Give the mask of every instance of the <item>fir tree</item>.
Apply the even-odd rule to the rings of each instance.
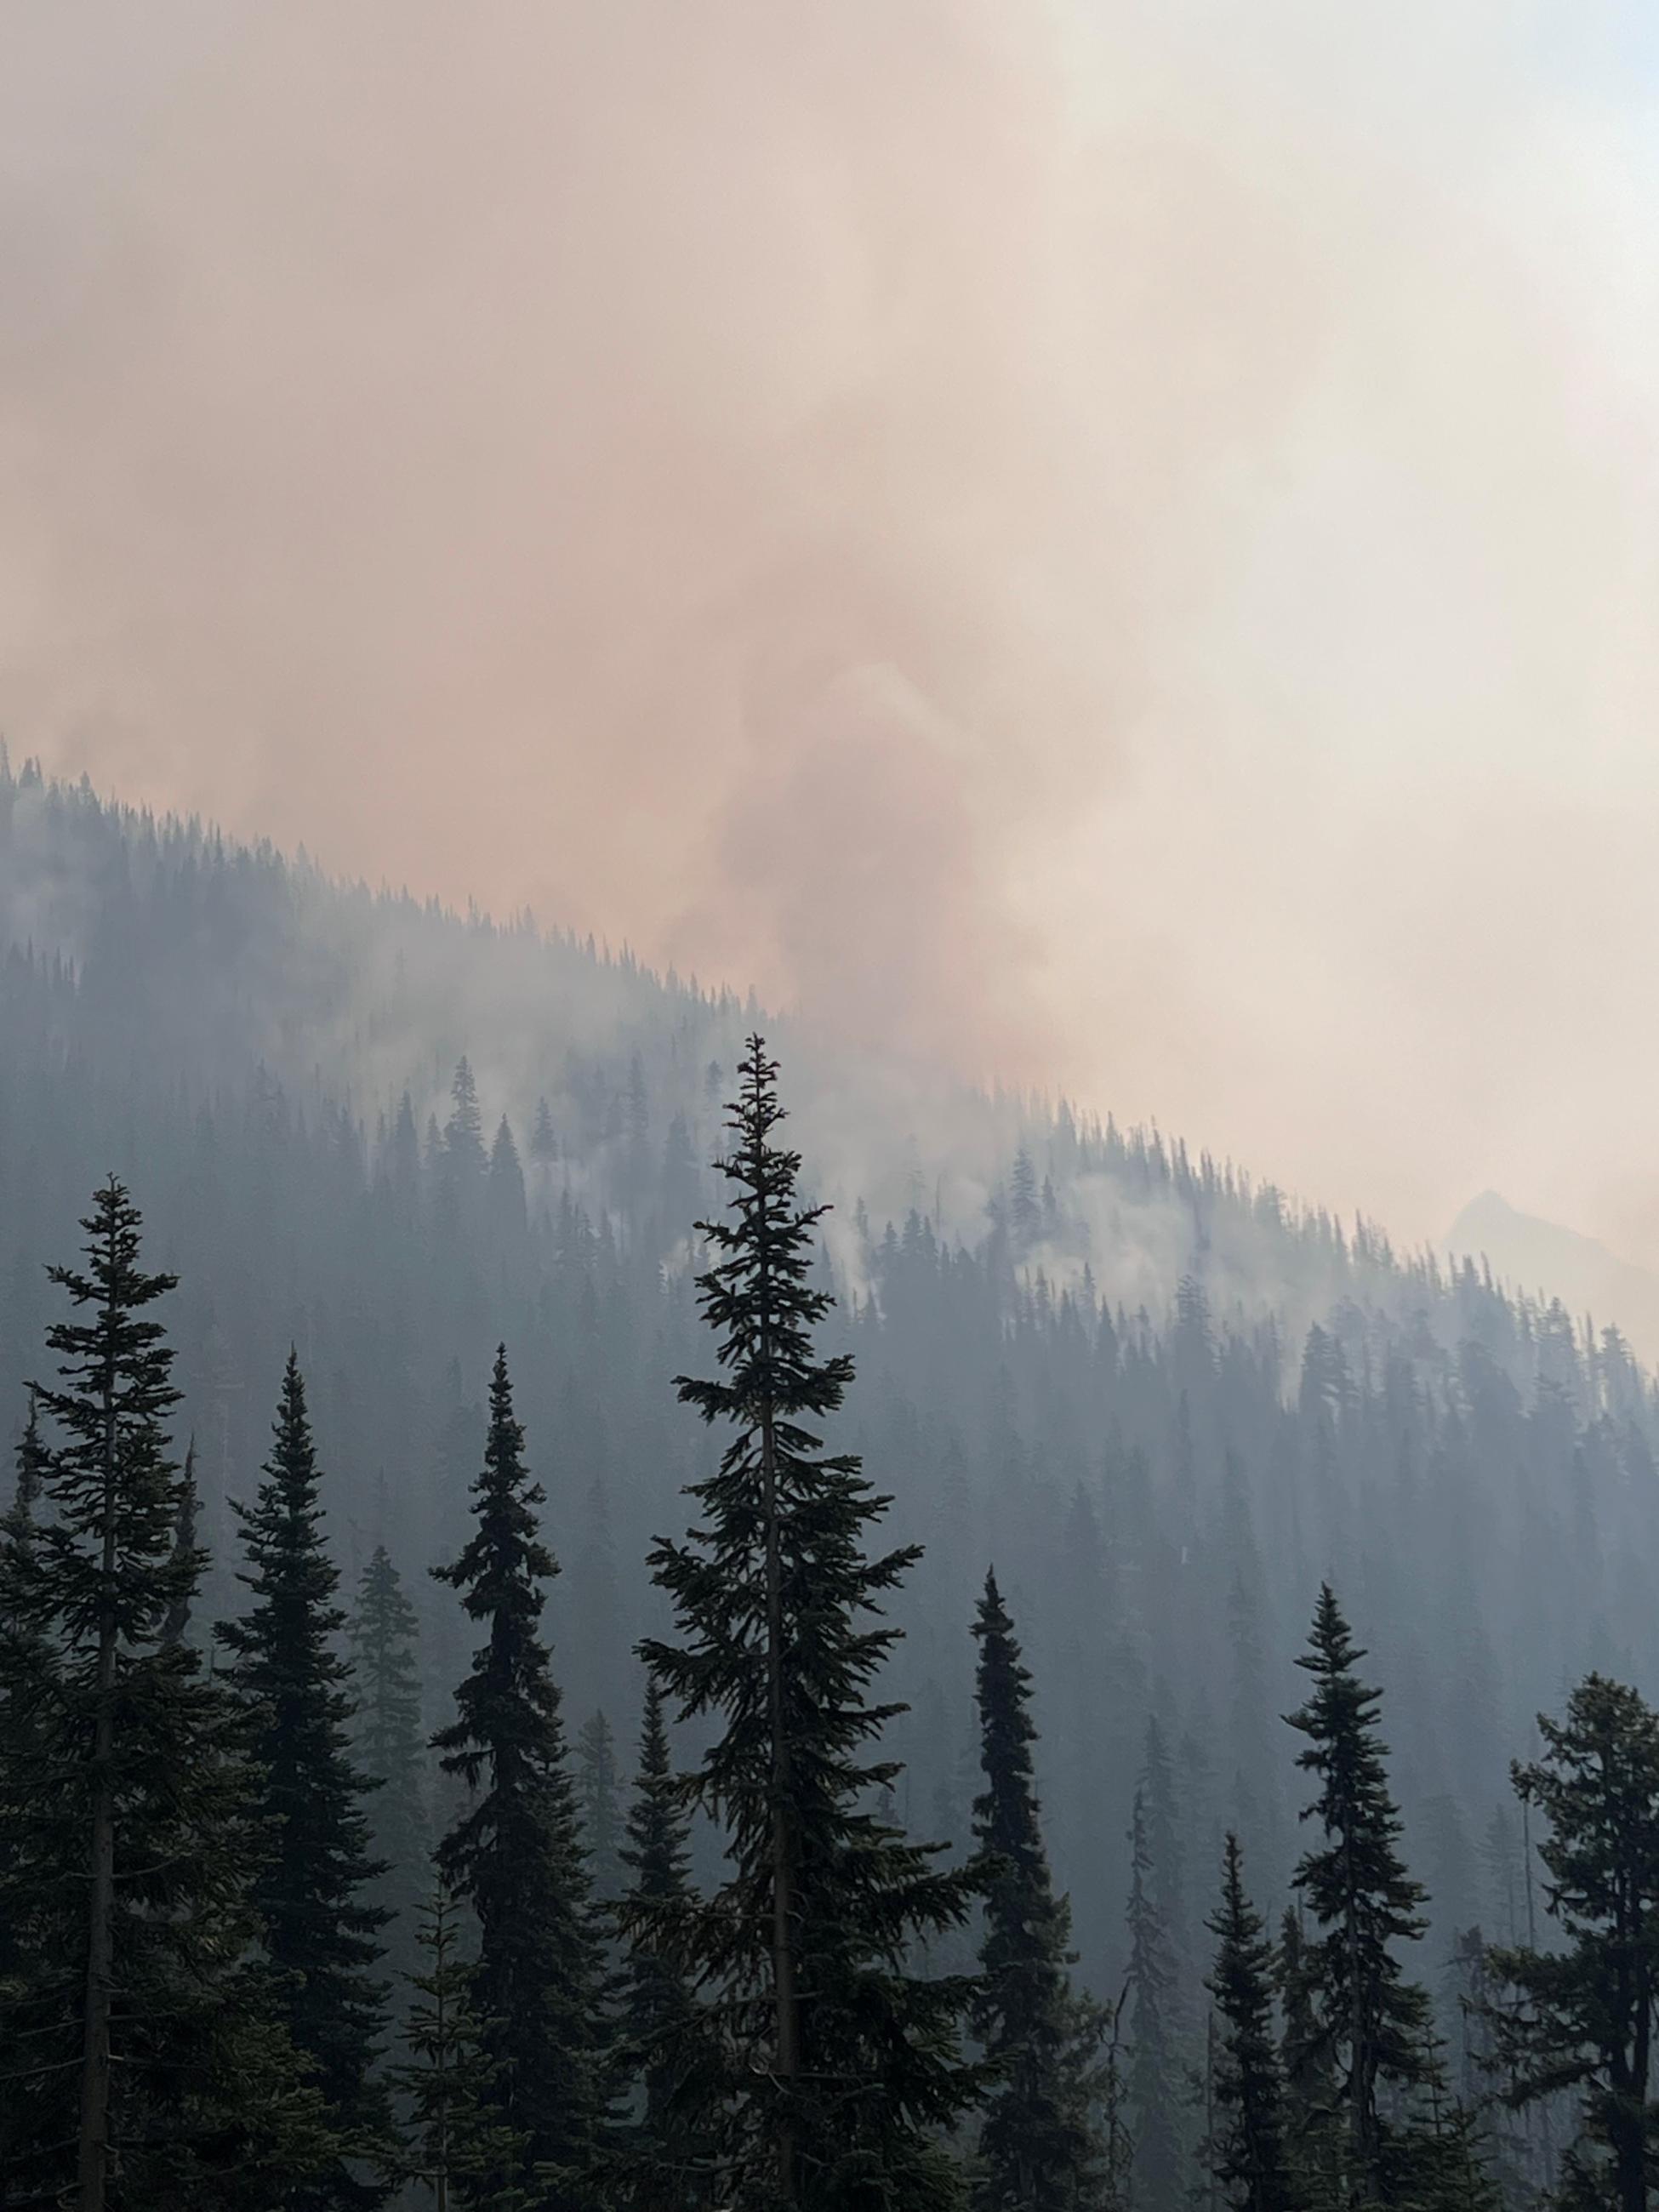
[[[583,1834],[593,1894],[603,1903],[614,1902],[623,1888],[622,1829],[615,1738],[604,1712],[596,1712],[579,1732],[576,1741],[578,1780]]]
[[[460,1592],[465,1611],[486,1635],[456,1696],[456,1720],[434,1738],[444,1769],[471,1792],[465,1809],[438,1846],[438,1867],[447,1886],[476,1912],[480,1940],[472,1988],[491,2073],[487,2100],[499,2140],[523,2142],[524,2172],[503,2161],[489,2175],[490,2186],[507,2190],[533,2172],[544,2185],[547,2212],[583,2212],[595,2202],[592,2184],[605,2124],[601,2057],[602,1940],[592,1911],[579,1818],[548,1648],[538,1632],[546,1583],[558,1570],[535,1520],[545,1494],[527,1472],[504,1347],[495,1360],[483,1468],[472,1485],[476,1530],[456,1560],[433,1571]]]
[[[1397,1848],[1402,1827],[1389,1792],[1376,1719],[1381,1693],[1362,1684],[1355,1670],[1363,1656],[1328,1585],[1320,1593],[1309,1650],[1297,1662],[1313,1678],[1313,1691],[1289,1723],[1309,1740],[1297,1764],[1318,1779],[1318,1795],[1302,1817],[1316,1822],[1323,1842],[1303,1855],[1293,1880],[1319,1930],[1305,1948],[1319,2030],[1335,2070],[1349,2197],[1357,2203],[1387,2201],[1390,2154],[1379,2101],[1383,2088],[1407,2094],[1426,2084],[1427,1999],[1420,1989],[1406,1982],[1394,1947],[1422,1936],[1424,1891],[1409,1875]]]
[[[461,1952],[456,1905],[441,1885],[428,1899],[419,1924],[417,1943],[423,1966],[410,1977],[411,1992],[401,2038],[407,2057],[390,2078],[408,2105],[411,2154],[404,2160],[404,2176],[428,2193],[437,2212],[520,2212],[531,2202],[522,2189],[501,2179],[522,2170],[526,2145],[511,2136],[497,2116],[496,2072],[472,2005],[472,1974]]]
[[[76,1316],[50,1328],[60,1382],[35,1397],[57,1435],[46,1447],[32,1425],[26,1489],[39,1483],[46,1507],[28,1542],[15,1527],[6,1542],[9,1595],[37,1657],[28,1726],[0,1745],[0,1919],[21,1936],[24,1966],[0,1997],[0,2046],[7,2072],[0,2110],[0,2200],[17,2204],[74,2202],[82,2212],[125,2206],[256,2207],[289,2202],[333,2153],[321,2108],[271,2008],[246,1881],[255,1844],[234,1706],[187,1644],[165,1640],[165,1626],[195,1589],[204,1557],[177,1544],[183,1484],[167,1443],[173,1354],[150,1309],[173,1287],[173,1278],[141,1267],[141,1217],[113,1177],[95,1194],[81,1267],[51,1269]]]
[[[678,1379],[681,1399],[734,1431],[716,1474],[691,1488],[703,1522],[684,1543],[659,1540],[651,1564],[673,1605],[683,1642],[641,1647],[657,1678],[688,1717],[715,1715],[724,1726],[685,1785],[685,1797],[726,1824],[731,1875],[692,1923],[687,1962],[714,1997],[706,2014],[734,2094],[711,2106],[735,2200],[808,2212],[925,2212],[957,2200],[958,2175],[939,2138],[969,2102],[975,2085],[957,2052],[957,2023],[969,1992],[960,1979],[928,1980],[906,1971],[912,1945],[964,1920],[977,1874],[940,1867],[933,1849],[908,1843],[868,1808],[898,1768],[867,1749],[898,1708],[869,1702],[868,1690],[898,1634],[876,1618],[920,1553],[915,1547],[869,1558],[866,1534],[887,1507],[848,1456],[819,1456],[819,1439],[804,1425],[836,1411],[853,1376],[849,1356],[819,1357],[812,1336],[832,1302],[808,1281],[820,1209],[798,1206],[799,1156],[771,1141],[781,1117],[775,1066],[750,1037],[730,1123],[737,1142],[720,1170],[735,1188],[733,1222],[699,1224],[717,1256],[700,1282],[702,1314],[720,1339],[720,1379]]]
[[[1273,1949],[1244,1891],[1241,1851],[1237,1837],[1230,1833],[1224,1843],[1221,1903],[1207,1923],[1218,1945],[1207,1986],[1215,2002],[1220,2025],[1212,2077],[1212,2098],[1218,2114],[1212,2124],[1209,2150],[1211,2172],[1224,2192],[1228,2212],[1297,2212],[1303,2200],[1296,2186],[1285,2140],[1284,2083],[1273,2028]]]
[[[973,1631],[978,1644],[977,1694],[986,1790],[975,1802],[973,1832],[988,1866],[981,1984],[973,2010],[974,2029],[997,2074],[981,2126],[974,2198],[982,2212],[1076,2212],[1097,2183],[1101,2153],[1090,2127],[1079,2043],[1079,2008],[1068,1984],[1070,1907],[1054,1894],[1034,1783],[1031,1747],[1037,1735],[1030,1713],[1030,1678],[994,1574],[988,1576]]]
[[[1145,1790],[1136,1790],[1131,1832],[1132,1873],[1128,1912],[1128,2060],[1126,2078],[1134,2150],[1135,2202],[1147,2212],[1174,2212],[1182,2197],[1182,2142],[1179,2119],[1180,2078],[1170,2021],[1175,1996],[1175,1962],[1166,1923],[1156,1895],[1156,1871],[1151,1849]]]
[[[1592,1674],[1572,1692],[1564,1720],[1540,1716],[1543,1756],[1513,1771],[1522,1803],[1544,1814],[1547,1833],[1538,1851],[1546,1872],[1544,1905],[1561,1938],[1555,1948],[1510,1946],[1489,1953],[1490,1969],[1505,1990],[1490,2012],[1496,2055],[1505,2073],[1507,2100],[1517,2109],[1571,2090],[1582,2096],[1583,2136],[1571,2163],[1578,2202],[1644,2212],[1651,2200],[1659,2124],[1654,2087],[1653,2029],[1659,2016],[1659,1719],[1635,1690]]]
[[[270,1962],[281,1978],[285,2019],[295,2045],[313,2061],[317,2083],[349,2157],[296,2202],[312,2209],[363,2207],[380,2203],[386,2188],[364,2166],[386,2157],[389,2114],[372,2074],[385,2024],[386,1984],[375,1978],[386,1912],[368,1893],[385,1867],[372,1857],[362,1800],[371,1789],[350,1755],[350,1669],[336,1650],[346,1619],[337,1601],[339,1577],[323,1541],[319,1476],[297,1355],[289,1352],[264,1475],[252,1505],[235,1505],[249,1565],[239,1577],[255,1601],[246,1619],[220,1624],[217,1633],[231,1657],[230,1680],[248,1715],[250,1744],[259,1779],[258,1808],[270,1840],[253,1885]]]
[[[625,2137],[623,2193],[633,2212],[690,2212],[711,2201],[712,2160],[696,2126],[687,2075],[695,2057],[696,1998],[675,1954],[672,1934],[684,1927],[692,1905],[686,1822],[672,1775],[661,1692],[654,1680],[647,1682],[636,1788],[620,1859],[629,1879],[621,1903],[621,1917],[636,1931],[623,1964],[619,2041],[623,2063],[635,2081],[635,2111]]]
[[[359,1770],[376,1785],[367,1802],[370,1854],[384,1870],[370,1888],[371,1900],[389,1916],[386,1926],[388,1961],[396,1972],[408,1974],[413,1965],[416,1921],[430,1858],[430,1823],[427,1797],[427,1757],[418,1661],[418,1620],[395,1565],[384,1545],[377,1545],[361,1577],[351,1632],[355,1691],[358,1704],[352,1741]]]

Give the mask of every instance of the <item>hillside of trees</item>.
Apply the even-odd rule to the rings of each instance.
[[[1152,1136],[1095,1125],[1063,1107],[921,1089],[902,1070],[843,1064],[804,1020],[770,1026],[805,1156],[800,1241],[803,1404],[845,1470],[814,1523],[830,1642],[822,1658],[851,1717],[809,1809],[814,1881],[791,1924],[858,1929],[778,2063],[780,1961],[752,1912],[777,1892],[765,1776],[749,1755],[778,1717],[734,1660],[695,1542],[689,1485],[715,1552],[754,1534],[722,1470],[724,1401],[680,1403],[674,1378],[714,1374],[704,1320],[750,1008],[538,933],[331,886],[302,865],[131,816],[27,771],[0,779],[0,1391],[19,1440],[8,1546],[14,1669],[61,1686],[53,1758],[98,1759],[97,1440],[74,1369],[88,1191],[138,1206],[167,1358],[133,1382],[131,1608],[113,1644],[143,1654],[125,1727],[155,1760],[190,1756],[197,1809],[154,1800],[154,1771],[105,1790],[159,1825],[145,1928],[199,1924],[213,1958],[139,1942],[143,1986],[205,2075],[190,2125],[133,2090],[131,2206],[217,2201],[212,2174],[264,2161],[270,2202],[385,2202],[428,2186],[456,2065],[468,2118],[447,2201],[596,2206],[1481,2204],[1647,2189],[1646,2076],[1562,2051],[1562,1958],[1648,2018],[1658,1549],[1654,1386],[1617,1334],[1449,1272]],[[76,1863],[15,1769],[0,1812],[9,2203],[62,2202],[64,2145],[86,2141],[39,2068],[85,2087],[87,2050],[67,2043]],[[1569,1859],[1586,1744],[1629,1769],[1619,1819],[1578,1853],[1619,1859],[1626,1957],[1589,1956],[1612,1878]],[[1360,1990],[1325,1843],[1364,1815],[1376,1952]],[[860,2040],[873,1989],[915,2069],[893,2072],[881,2112],[843,2110],[824,2032],[862,2082],[890,2071]],[[497,1802],[500,1729],[524,1724],[540,1762],[526,1805]],[[654,2074],[629,2004],[683,2008]],[[284,1577],[307,1592],[302,1641],[276,1650]],[[836,1645],[881,1601],[891,1648]],[[308,1722],[281,1726],[283,1696],[309,1684]],[[313,1766],[287,1774],[286,1744],[305,1734]]]

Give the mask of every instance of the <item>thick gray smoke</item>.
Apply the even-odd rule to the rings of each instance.
[[[1411,0],[1388,11],[1093,0],[580,0],[270,7],[244,0],[45,1],[7,10],[0,111],[0,711],[14,743],[136,797],[201,808],[359,872],[574,922],[970,1073],[1057,1083],[1243,1152],[1315,1192],[1428,1231],[1486,1183],[1632,1246],[1659,1251],[1649,992],[1656,826],[1655,73],[1636,10],[1589,0]]]

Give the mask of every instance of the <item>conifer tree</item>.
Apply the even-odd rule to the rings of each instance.
[[[973,1832],[988,1866],[981,1983],[973,2009],[974,2029],[997,2074],[981,2125],[974,2197],[981,2212],[1075,2212],[1097,2185],[1102,2150],[1090,2127],[1078,2004],[1068,1984],[1070,1906],[1054,1894],[1034,1781],[1031,1747],[1037,1734],[1030,1712],[1031,1680],[994,1574],[988,1575],[973,1631],[978,1643],[977,1688],[985,1790],[975,1802]]]
[[[24,1967],[0,1996],[5,2094],[0,2100],[0,2202],[74,2204],[82,2212],[121,2206],[257,2207],[289,2202],[334,2153],[321,2108],[273,2011],[246,1882],[255,1841],[233,1705],[187,1644],[165,1640],[165,1626],[197,1585],[204,1557],[177,1544],[183,1484],[168,1449],[172,1352],[151,1310],[175,1279],[142,1268],[140,1216],[122,1184],[110,1178],[84,1221],[83,1266],[50,1269],[74,1316],[52,1325],[47,1341],[59,1360],[58,1386],[35,1394],[54,1437],[30,1426],[26,1489],[39,1484],[46,1510],[24,1549],[15,1529],[7,1546],[9,1594],[38,1660],[27,1730],[8,1730],[0,1766],[0,1919],[21,1936]]]
[[[1381,1693],[1362,1683],[1355,1670],[1362,1657],[1330,1588],[1320,1592],[1308,1651],[1297,1662],[1313,1679],[1309,1699],[1288,1721],[1309,1741],[1297,1764],[1318,1779],[1318,1795],[1303,1816],[1316,1823],[1322,1841],[1303,1855],[1293,1880],[1319,1931],[1306,1944],[1306,1962],[1320,2036],[1334,2069],[1349,2199],[1357,2203],[1387,2203],[1394,2148],[1379,2106],[1383,2089],[1404,2095],[1425,2085],[1428,2008],[1425,1992],[1406,1981],[1395,1947],[1423,1935],[1425,1893],[1408,1874],[1397,1847],[1402,1827],[1390,1795],[1376,1721]]]
[[[913,1546],[871,1559],[865,1538],[887,1507],[850,1456],[825,1456],[809,1427],[840,1407],[854,1370],[848,1355],[819,1356],[812,1337],[832,1301],[808,1281],[820,1209],[798,1204],[799,1155],[773,1142],[781,1116],[774,1066],[758,1035],[750,1039],[730,1123],[736,1143],[720,1169],[734,1188],[735,1220],[700,1225],[716,1257],[700,1281],[702,1314],[720,1339],[718,1380],[678,1379],[681,1399],[733,1432],[717,1473],[691,1488],[702,1520],[685,1542],[658,1541],[653,1571],[672,1602],[682,1641],[641,1647],[658,1680],[689,1719],[708,1713],[724,1725],[685,1785],[685,1796],[727,1826],[730,1877],[691,1922],[686,1961],[712,1995],[706,2015],[732,2095],[710,2104],[734,2201],[797,2211],[927,2212],[957,2200],[959,2177],[939,2136],[970,2102],[975,2083],[957,2051],[957,2024],[969,1992],[960,1978],[930,1980],[907,1971],[913,1944],[963,1921],[978,1873],[941,1867],[933,1849],[908,1843],[869,1808],[899,1769],[870,1748],[896,1708],[869,1702],[869,1689],[898,1633],[878,1621],[879,1607],[920,1554]]]
[[[418,1659],[418,1619],[387,1548],[380,1543],[362,1573],[351,1632],[355,1692],[358,1702],[352,1744],[360,1771],[375,1785],[367,1802],[370,1855],[384,1869],[368,1890],[371,1900],[388,1915],[385,1937],[390,1966],[405,1975],[413,1969],[416,1917],[422,1907],[430,1856],[430,1825],[427,1792],[427,1755]]]
[[[635,2079],[635,2108],[623,2146],[623,2194],[633,2212],[690,2212],[711,2201],[713,2161],[696,2125],[687,2075],[693,2058],[696,2000],[674,1953],[672,1932],[684,1925],[692,1901],[687,1824],[675,1785],[661,1692],[653,1679],[647,1681],[636,1787],[620,1858],[629,1877],[619,1916],[636,1931],[623,1963],[619,2043],[623,2065]]]
[[[605,1715],[599,1711],[580,1729],[576,1741],[578,1780],[583,1835],[593,1895],[603,1903],[613,1902],[623,1888],[622,1829],[615,1739]]]
[[[1131,1830],[1132,1873],[1128,1912],[1128,2058],[1126,2083],[1131,2115],[1136,2204],[1146,2212],[1174,2212],[1182,2195],[1179,2067],[1170,2025],[1176,1967],[1167,1928],[1158,1899],[1145,1791],[1136,1790]]]
[[[376,2205],[386,2191],[373,2167],[388,2157],[389,2112],[372,2073],[384,2030],[386,1984],[375,1978],[387,1912],[368,1894],[386,1868],[372,1857],[363,1800],[372,1787],[351,1758],[349,1668],[337,1650],[346,1617],[337,1601],[339,1575],[323,1542],[321,1486],[297,1355],[289,1353],[270,1450],[253,1504],[235,1505],[248,1563],[239,1577],[255,1601],[245,1619],[220,1624],[217,1633],[231,1657],[230,1680],[248,1716],[248,1735],[258,1780],[258,1810],[270,1839],[253,1886],[270,1960],[279,1978],[286,2023],[295,2046],[313,2063],[315,2080],[348,2155],[298,2202],[319,2212]]]
[[[410,2154],[404,2161],[404,2176],[428,2192],[437,2212],[523,2212],[532,2200],[514,2182],[501,2179],[523,2169],[525,2145],[512,2136],[496,2115],[495,2074],[472,2002],[472,1975],[462,1953],[457,1906],[441,1885],[430,1895],[420,1921],[416,1942],[423,1966],[410,1978],[411,1991],[401,2037],[407,2057],[390,2078],[410,2107]]]
[[[483,1469],[472,1484],[476,1529],[456,1560],[433,1571],[460,1592],[465,1610],[485,1634],[456,1696],[456,1720],[434,1737],[444,1769],[471,1793],[464,1810],[437,1847],[438,1868],[447,1887],[477,1914],[480,1941],[472,1986],[490,2078],[485,2097],[501,2142],[523,2143],[522,2170],[502,2159],[488,2179],[498,2191],[536,2178],[547,2212],[585,2212],[598,2202],[593,2177],[604,2140],[605,2089],[602,2076],[602,1938],[592,1910],[575,1795],[568,1764],[558,1692],[538,1625],[556,1561],[538,1533],[536,1513],[545,1496],[524,1464],[524,1431],[516,1417],[504,1347],[494,1363]]]
[[[1546,1874],[1543,1900],[1561,1941],[1548,1951],[1523,1945],[1496,1948],[1487,1954],[1492,1972],[1506,1988],[1490,2012],[1497,2057],[1506,2075],[1506,2098],[1517,2109],[1575,2089],[1583,2099],[1583,2138],[1571,2161],[1576,2195],[1566,2201],[1646,2212],[1659,2160],[1659,2100],[1655,2100],[1653,2033],[1659,2017],[1659,1718],[1635,1690],[1592,1674],[1572,1692],[1563,1720],[1540,1715],[1542,1757],[1513,1770],[1521,1800],[1544,1814],[1547,1834],[1538,1848]]]
[[[1286,2148],[1284,2084],[1273,2027],[1273,1948],[1244,1891],[1241,1850],[1237,1837],[1229,1833],[1224,1844],[1221,1899],[1207,1924],[1218,1945],[1207,1986],[1215,2002],[1220,2022],[1212,2094],[1219,2115],[1212,2125],[1209,2151],[1212,2175],[1224,2191],[1228,2212],[1297,2212],[1302,2203]]]

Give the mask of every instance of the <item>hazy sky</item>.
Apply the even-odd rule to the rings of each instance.
[[[1481,1186],[1659,1259],[1659,50],[1650,0],[1396,0],[1388,7],[1278,0],[0,0],[0,719],[14,745],[138,799],[199,808],[355,871],[572,922],[981,1073],[1052,1085],[1187,1133],[1324,1199],[1430,1234]]]

